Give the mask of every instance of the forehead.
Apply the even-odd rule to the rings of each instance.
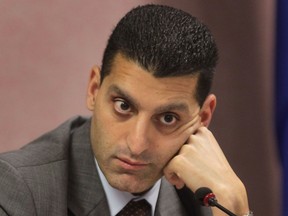
[[[104,79],[101,87],[111,90],[117,90],[119,93],[119,89],[124,92],[128,92],[131,96],[135,97],[140,101],[148,98],[155,103],[160,101],[165,102],[172,101],[170,102],[181,101],[188,103],[196,104],[195,93],[197,82],[197,77],[195,76],[166,77],[162,78],[154,77],[153,74],[147,71],[141,67],[136,63],[128,60],[124,57],[118,53],[115,58],[112,66],[110,74]]]

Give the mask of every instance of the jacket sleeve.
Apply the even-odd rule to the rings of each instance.
[[[0,158],[0,216],[7,216],[5,215],[14,216],[18,215],[25,216],[36,216],[35,206],[34,203],[33,198],[29,189],[29,188],[25,182],[22,177],[16,169],[8,163]]]

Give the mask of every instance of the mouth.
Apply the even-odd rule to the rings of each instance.
[[[130,171],[138,171],[143,169],[147,167],[148,165],[148,163],[146,162],[132,160],[128,158],[122,157],[117,157],[117,162],[120,167],[125,170]]]

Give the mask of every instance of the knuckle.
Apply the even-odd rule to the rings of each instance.
[[[185,159],[185,158],[182,154],[178,154],[178,155],[173,158],[175,159],[173,159],[175,164],[177,165],[182,164]]]

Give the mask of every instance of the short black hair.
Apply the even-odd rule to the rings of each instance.
[[[170,77],[190,75],[194,75],[198,77],[195,98],[201,107],[210,91],[214,74],[214,69],[216,65],[218,57],[217,47],[212,35],[207,27],[195,17],[186,12],[169,6],[149,4],[150,5],[139,6],[133,9],[124,16],[119,22],[113,31],[109,39],[103,56],[101,74],[101,82],[110,72],[115,56],[119,53],[129,60],[131,60],[150,72],[156,77]]]

